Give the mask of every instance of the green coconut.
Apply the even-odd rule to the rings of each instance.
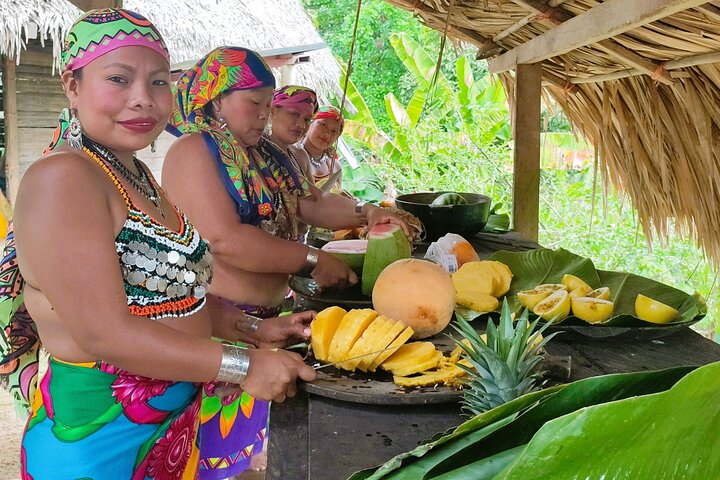
[[[381,224],[374,227],[367,235],[368,243],[363,265],[361,286],[363,295],[371,295],[376,281],[381,272],[389,265],[398,260],[411,257],[412,247],[410,242],[400,226],[392,224]]]
[[[368,245],[368,240],[364,239],[352,239],[350,240],[339,240],[329,242],[322,247],[322,250],[340,259],[345,263],[360,277],[363,270],[363,266]]]

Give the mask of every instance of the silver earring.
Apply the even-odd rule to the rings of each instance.
[[[76,114],[75,110],[71,110],[71,113],[69,121],[69,125],[67,133],[67,141],[70,146],[77,149],[82,149],[82,130],[81,125],[79,119]]]
[[[227,126],[227,122],[221,113],[221,112],[218,111],[217,114],[218,120],[220,123],[220,127],[221,129],[225,129]]]

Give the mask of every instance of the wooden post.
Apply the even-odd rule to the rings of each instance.
[[[20,179],[19,146],[18,119],[16,85],[16,62],[14,58],[6,55],[3,59],[3,108],[5,119],[5,164],[7,184],[8,200],[14,205],[15,198],[19,185]]]
[[[537,242],[538,236],[540,168],[540,134],[541,120],[540,116],[541,98],[541,80],[542,72],[541,63],[518,65],[516,75],[516,93],[513,136],[515,144],[514,154],[513,201],[513,229],[522,235],[526,240]]]

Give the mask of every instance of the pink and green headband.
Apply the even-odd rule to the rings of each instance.
[[[312,89],[306,87],[294,85],[287,85],[276,90],[272,102],[272,106],[289,107],[297,109],[306,113],[311,116],[317,112],[318,108],[317,95]]]
[[[67,36],[61,56],[61,71],[73,71],[83,67],[101,56],[121,47],[134,46],[141,46],[149,48],[157,52],[169,62],[169,52],[159,32],[151,22],[137,13],[123,9],[108,8],[91,10],[77,20]]]

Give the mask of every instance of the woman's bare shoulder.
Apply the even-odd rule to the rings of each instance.
[[[24,174],[18,192],[18,200],[25,190],[33,190],[33,195],[40,195],[78,197],[86,197],[90,195],[98,195],[103,193],[103,183],[99,181],[106,175],[103,171],[95,162],[82,152],[69,149],[63,149],[42,156],[29,167]]]
[[[165,164],[169,163],[179,163],[192,160],[200,156],[210,158],[211,154],[201,133],[190,133],[182,136],[175,140],[168,150],[166,155]]]

